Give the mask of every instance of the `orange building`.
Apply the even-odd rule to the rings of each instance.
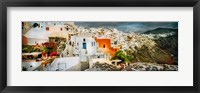
[[[109,54],[113,57],[115,56],[115,53],[120,49],[118,47],[114,48],[115,47],[111,47],[111,40],[107,38],[101,38],[99,39],[95,38],[95,40],[98,44],[98,47],[101,48],[104,53]]]
[[[111,47],[111,43],[110,39],[104,38],[106,39],[102,38],[104,39],[99,39],[95,38],[95,41],[99,44],[99,48],[106,48],[110,49]]]

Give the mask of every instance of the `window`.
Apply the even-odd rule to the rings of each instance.
[[[46,27],[46,31],[49,31],[49,27]]]
[[[105,45],[103,45],[103,48],[105,48]]]
[[[71,41],[70,40],[69,45],[71,45]]]
[[[94,41],[94,45],[95,47],[95,43]]]
[[[83,49],[86,49],[86,43],[83,43]]]

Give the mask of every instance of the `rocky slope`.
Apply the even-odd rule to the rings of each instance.
[[[157,39],[154,40],[157,44],[158,47],[163,50],[171,54],[172,54],[172,55],[174,59],[176,64],[178,64],[178,32],[174,33],[176,34],[166,37],[161,37]]]
[[[130,61],[133,62],[138,62],[151,63],[166,64],[170,64],[170,65],[174,64],[178,64],[178,34],[177,29],[163,28],[157,28],[157,29],[149,31],[148,31],[144,34],[136,34],[133,38],[133,40],[129,40],[129,48],[124,51],[125,54],[131,56],[133,56],[133,60]],[[162,37],[158,36],[162,33],[162,34],[166,36]],[[153,36],[151,35],[154,34],[155,38],[149,38]],[[171,34],[167,34],[170,32]],[[147,33],[151,33],[151,34],[147,34]],[[173,33],[171,33],[172,31]]]
[[[175,65],[162,64],[152,63],[136,62],[137,63],[132,63],[127,66],[124,67],[124,68],[117,66],[119,67],[105,63],[101,64],[99,63],[95,63],[93,67],[89,69],[84,70],[87,71],[178,71],[178,67],[179,66]]]

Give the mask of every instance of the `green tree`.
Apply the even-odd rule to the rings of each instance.
[[[134,59],[134,57],[130,55],[128,55],[128,56],[124,54],[124,52],[120,50],[121,51],[118,51],[115,55],[113,59],[119,59],[125,62],[129,62]]]

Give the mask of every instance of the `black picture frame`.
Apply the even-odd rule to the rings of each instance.
[[[103,92],[108,93],[112,92],[119,93],[150,93],[148,92],[155,93],[169,93],[167,92],[174,93],[200,93],[199,88],[200,80],[199,75],[200,75],[199,71],[200,66],[199,61],[199,53],[200,51],[198,47],[199,47],[200,25],[200,0],[97,0],[43,0],[1,0],[0,5],[0,26],[1,30],[0,31],[0,49],[1,53],[0,60],[0,91],[3,93],[55,93],[53,92],[58,93],[58,92],[63,93],[79,93],[86,92],[90,93],[97,92]],[[40,87],[38,86],[34,87],[28,86],[7,86],[7,15],[7,7],[70,7],[89,7],[87,6],[93,7],[193,7],[193,23],[194,21],[193,30],[193,47],[193,55],[194,53],[193,61],[194,65],[192,66],[194,67],[193,74],[193,82],[194,86],[141,86],[143,87],[137,86],[100,86],[89,86],[85,87],[83,86],[79,86],[75,87],[71,86],[66,87],[54,86],[48,87],[50,86],[44,86]]]

